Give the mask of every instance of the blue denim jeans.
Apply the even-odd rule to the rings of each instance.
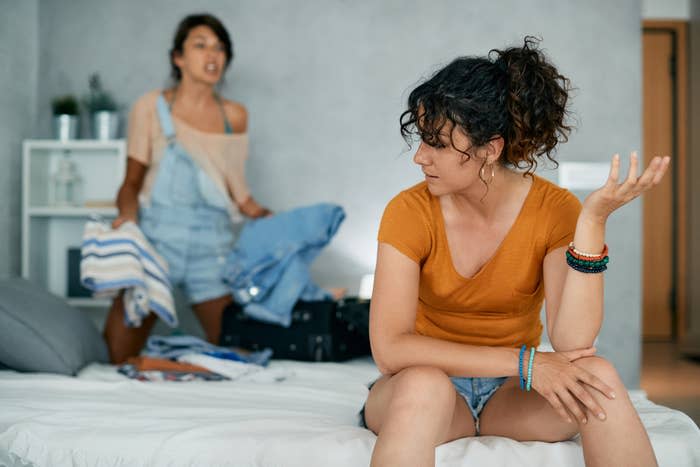
[[[235,301],[243,306],[244,313],[253,318],[287,327],[291,325],[293,306],[299,300],[325,300],[331,298],[330,293],[318,286],[311,278],[309,266],[336,233],[345,216],[342,207],[328,203],[320,203],[279,213],[274,216],[250,221],[242,228],[234,250],[227,256],[224,279],[230,286]]]

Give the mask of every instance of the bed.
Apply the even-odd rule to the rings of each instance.
[[[90,364],[75,377],[39,373],[28,374],[0,370],[0,466],[189,466],[368,466],[375,437],[371,432],[358,426],[358,413],[367,395],[366,385],[379,374],[370,359],[359,359],[344,363],[308,363],[272,360],[270,369],[289,375],[283,382],[137,382],[118,374],[112,365]],[[535,442],[521,443],[498,437],[483,437],[453,441],[436,448],[438,466],[584,466],[580,443],[576,440],[552,444]],[[700,431],[686,414],[651,403],[639,392],[632,392],[631,396],[651,437],[660,465],[671,467],[700,466]]]

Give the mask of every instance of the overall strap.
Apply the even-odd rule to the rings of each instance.
[[[221,113],[224,123],[224,127],[226,135],[227,134],[233,134],[233,129],[226,115],[224,108],[222,99],[217,95],[216,97]]]
[[[157,104],[157,109],[159,117],[159,121],[163,132],[166,138],[170,141],[175,137],[175,130],[170,111],[169,107],[162,93],[158,95]]]

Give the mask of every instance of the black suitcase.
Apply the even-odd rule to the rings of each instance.
[[[369,302],[350,298],[338,301],[316,301],[310,302],[298,301],[293,310],[291,327],[287,328],[254,320],[245,315],[240,305],[233,303],[224,309],[222,320],[222,330],[219,345],[230,347],[238,347],[251,350],[272,349],[274,358],[308,361],[342,361],[356,357],[370,355],[368,328],[369,314]]]

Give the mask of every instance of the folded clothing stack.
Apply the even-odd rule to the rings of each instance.
[[[249,353],[225,347],[216,346],[196,337],[187,335],[161,336],[156,335],[149,338],[143,355],[129,360],[118,368],[119,372],[133,379],[144,381],[226,381],[235,380],[257,382],[275,382],[284,380],[290,375],[288,371],[265,368],[273,352],[269,349]]]

